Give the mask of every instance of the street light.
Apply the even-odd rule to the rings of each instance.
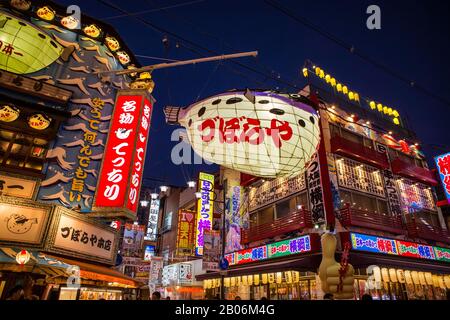
[[[191,180],[192,181],[188,181],[187,183],[189,188],[195,188],[196,184],[196,182]]]
[[[141,200],[140,203],[142,207],[147,207],[149,203],[149,201],[145,200]]]
[[[151,198],[152,200],[156,200],[158,198],[159,194],[157,193],[151,193]]]
[[[167,192],[168,191],[168,187],[163,185],[164,186],[160,186],[161,193],[162,192]]]

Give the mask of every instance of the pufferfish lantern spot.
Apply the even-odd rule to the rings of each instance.
[[[154,89],[155,85],[155,84],[151,78],[151,74],[149,72],[145,72],[140,74],[138,78],[131,82],[130,87],[131,89],[140,90],[145,90],[149,92],[147,93],[152,93]]]
[[[319,119],[318,112],[305,100],[301,101],[291,98],[289,94],[267,91],[254,91],[255,99],[254,103],[245,98],[245,91],[233,91],[214,96],[195,103],[184,109],[173,107],[166,107],[164,111],[166,115],[167,122],[171,124],[179,124],[186,128],[188,139],[195,152],[208,161],[245,173],[264,178],[274,178],[299,174],[303,171],[317,149],[320,141]]]

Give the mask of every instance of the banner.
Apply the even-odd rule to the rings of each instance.
[[[178,255],[192,255],[194,250],[194,246],[196,226],[196,219],[195,221],[196,212],[187,210],[181,209],[178,214],[178,224],[176,244]]]
[[[203,255],[204,237],[204,231],[212,229],[213,215],[214,201],[213,203],[214,195],[214,175],[208,174],[200,171],[199,176],[198,191],[201,193],[201,197],[198,201],[197,207],[196,236],[195,243],[196,251],[196,255],[201,256]]]
[[[160,200],[158,199],[152,199],[150,203],[150,207],[148,220],[147,229],[144,239],[147,240],[152,241],[156,241],[157,239],[158,227],[158,221],[160,206]]]
[[[221,252],[221,248],[222,244],[220,242],[221,237],[220,235],[220,231],[212,230],[205,230],[204,235],[204,244],[203,265],[203,269],[207,271],[219,271],[219,263]]]
[[[323,194],[320,173],[320,167],[319,158],[316,152],[312,158],[310,165],[307,167],[306,176],[310,206],[312,221],[314,224],[321,223],[325,222],[325,210]]]

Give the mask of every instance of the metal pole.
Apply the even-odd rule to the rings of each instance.
[[[226,218],[226,200],[227,184],[227,180],[225,179],[222,184],[223,188],[223,204],[222,225],[222,247],[221,258],[224,258],[225,253],[226,237],[226,228],[225,224]],[[224,283],[224,279],[225,277],[222,273],[221,278],[221,300],[225,300]]]
[[[103,71],[96,72],[93,74],[107,74],[114,73],[118,75],[128,74],[133,73],[138,73],[152,71],[158,69],[168,68],[180,66],[184,65],[193,64],[212,61],[223,60],[236,58],[250,56],[257,56],[259,51],[252,51],[250,52],[238,53],[234,54],[222,55],[203,58],[189,60],[181,61],[170,63],[164,63],[147,66],[140,68],[123,70]]]

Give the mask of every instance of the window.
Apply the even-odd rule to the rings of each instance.
[[[296,211],[296,199],[297,198],[293,197],[289,199],[276,204],[276,218],[279,219],[283,217],[287,216],[291,213]]]
[[[258,225],[261,225],[267,223],[273,222],[274,218],[274,207],[272,206],[270,206],[258,212]]]
[[[42,171],[48,147],[48,141],[44,139],[38,138],[21,133],[5,130],[0,130],[0,163],[2,166],[33,170],[38,172]]]
[[[361,210],[376,213],[389,214],[388,205],[386,201],[373,197],[359,193],[343,190],[341,188],[340,193],[341,202],[344,206],[344,204],[350,204],[350,207],[357,210]]]
[[[309,204],[308,197],[306,192],[304,192],[296,197],[297,205],[301,205],[304,209],[308,209],[309,208]]]
[[[408,179],[402,178],[397,180],[397,185],[400,192],[400,197],[402,205],[402,209],[404,213],[414,213],[419,212],[423,210],[435,211],[435,205],[432,193],[431,188],[425,185],[418,183],[416,183]]]
[[[363,137],[346,130],[341,130],[342,133],[341,134],[342,137],[348,140],[359,144],[363,144]]]

